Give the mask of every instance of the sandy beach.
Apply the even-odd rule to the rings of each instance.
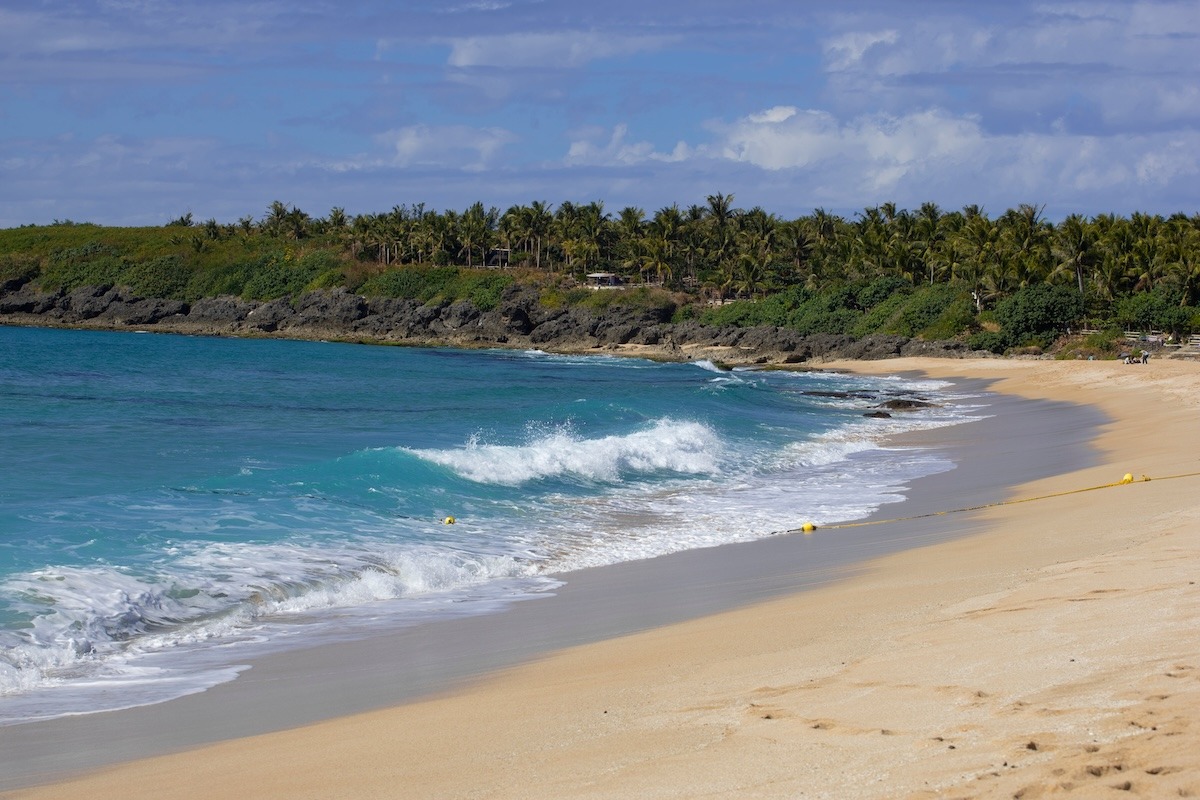
[[[565,649],[510,667],[434,698],[104,768],[71,780],[0,795],[25,798],[208,797],[791,797],[822,798],[1117,796],[1170,797],[1200,795],[1200,474],[1200,364],[1163,360],[1148,363],[907,359],[822,365],[872,373],[920,372],[933,377],[981,379],[1001,393],[1096,406],[1111,420],[1098,432],[1098,464],[1013,486],[1011,502],[971,513],[930,518],[929,525],[970,525],[970,535],[878,558],[844,580],[729,611]],[[852,535],[849,531],[818,529],[812,537]],[[1128,472],[1135,482],[1113,486]]]

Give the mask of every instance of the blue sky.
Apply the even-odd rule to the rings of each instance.
[[[1026,2],[1022,0],[742,0],[610,0],[606,3],[541,0],[338,2],[331,0],[207,0],[204,4],[148,0],[0,0],[0,227],[65,219],[115,225],[161,224],[188,211],[198,220],[262,217],[274,199],[323,217],[335,205],[354,215],[422,202],[431,208],[461,210],[478,200],[502,210],[515,203],[602,200],[609,211],[702,203],[709,193],[734,194],[734,205],[795,217],[819,207],[845,215],[889,201],[910,209],[930,200],[949,210],[976,203],[994,216],[1021,203],[1045,205],[1047,215],[1200,212],[1200,4],[1196,0],[1128,2]]]

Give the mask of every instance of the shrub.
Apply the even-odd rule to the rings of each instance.
[[[753,301],[735,301],[707,309],[700,315],[701,322],[708,325],[719,326],[753,327],[758,314],[757,303]]]
[[[445,288],[453,282],[458,274],[458,269],[451,267],[417,267],[413,266],[390,269],[367,280],[361,288],[362,293],[367,295],[416,300],[423,302],[427,302],[442,294]]]
[[[238,296],[242,295],[249,277],[255,269],[254,263],[233,262],[218,267],[197,271],[192,275],[184,292],[184,300],[191,301],[206,297],[217,297],[227,295]]]
[[[41,271],[39,259],[32,255],[17,253],[5,253],[0,255],[0,282],[15,281],[19,283],[25,283],[36,277]]]
[[[1192,316],[1197,310],[1181,304],[1182,296],[1178,290],[1170,287],[1159,286],[1148,292],[1138,293],[1122,299],[1117,303],[1114,315],[1117,323],[1125,328],[1139,330],[1160,330],[1169,332],[1178,336],[1188,335],[1193,331]]]
[[[1003,332],[983,330],[972,334],[968,339],[968,345],[971,349],[989,351],[998,354],[1003,354],[1008,347],[1008,338]]]
[[[115,285],[128,265],[120,256],[116,249],[96,242],[90,242],[82,246],[60,250],[52,254],[39,282],[43,289],[68,291],[85,286],[105,287]]]
[[[325,289],[332,289],[344,287],[352,291],[354,287],[349,286],[343,270],[339,267],[322,272],[313,279],[306,288],[310,290]]]
[[[908,296],[897,318],[887,326],[886,332],[905,336],[914,337],[938,325],[947,311],[963,298],[962,290],[948,285],[943,284],[919,288]],[[961,328],[949,335],[941,338],[949,338],[961,331]]]
[[[896,276],[882,276],[867,283],[860,285],[855,294],[855,302],[861,310],[868,311],[885,302],[893,300],[898,296],[904,296],[910,294],[913,290],[912,284],[908,281]]]
[[[794,321],[800,318],[797,314],[804,305],[815,298],[812,292],[802,287],[792,287],[785,291],[774,294],[760,300],[741,300],[727,303],[715,308],[708,309],[699,316],[702,323],[717,326],[731,325],[741,327],[750,327],[767,325],[781,327],[787,326],[794,327]],[[833,307],[838,307],[836,301]]]
[[[908,293],[895,293],[878,303],[872,308],[861,316],[850,333],[859,338],[885,330],[895,325],[908,300]]]
[[[473,303],[475,307],[481,311],[489,311],[499,306],[505,289],[514,283],[510,276],[495,272],[483,273],[475,272],[462,276],[458,283],[456,294]]]
[[[578,304],[597,311],[613,308],[623,308],[653,312],[664,319],[669,319],[675,310],[676,304],[670,293],[658,288],[642,286],[633,289],[611,290],[603,290],[581,289],[588,295]],[[575,296],[575,289],[568,296]]]
[[[995,314],[1010,342],[1014,344],[1038,343],[1044,346],[1065,332],[1084,312],[1083,298],[1078,292],[1065,286],[1053,286],[1038,284],[1022,288],[996,305]]]
[[[919,336],[926,340],[946,340],[954,338],[973,329],[976,323],[973,300],[967,296],[961,296],[946,307],[934,322],[918,332]]]
[[[325,263],[323,259],[308,263],[303,258],[296,262],[287,251],[281,253],[277,252],[261,257],[250,270],[241,295],[247,299],[264,301],[289,296],[294,296],[304,291],[316,276],[315,270]]]
[[[362,294],[415,300],[426,303],[436,300],[451,301],[468,300],[484,312],[500,305],[504,292],[514,281],[511,276],[497,272],[446,267],[420,267],[411,266],[392,269],[370,278],[363,283],[359,290]]]
[[[162,298],[181,300],[185,299],[192,273],[176,255],[167,255],[148,261],[141,262],[128,266],[121,275],[119,281],[123,285],[128,286],[134,293],[143,297]]]
[[[861,312],[848,308],[822,308],[814,306],[804,310],[795,317],[791,325],[796,330],[803,335],[822,334],[846,334],[850,332],[861,318]]]

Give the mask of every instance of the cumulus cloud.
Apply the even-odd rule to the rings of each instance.
[[[729,124],[712,124],[719,136],[717,145],[722,156],[772,170],[803,167],[826,160],[855,158],[890,167],[917,167],[930,160],[963,160],[979,149],[983,139],[978,121],[970,118],[956,118],[940,110],[920,111],[903,116],[875,115],[862,117],[843,123],[826,111],[776,107],[766,112],[753,114]]]
[[[632,138],[627,126],[583,131],[573,138],[564,161],[570,166],[622,167],[657,164],[656,170],[721,173],[726,187],[751,186],[757,194],[771,187],[791,204],[804,196],[812,206],[843,208],[891,200],[913,206],[930,199],[947,205],[981,203],[1004,208],[1035,201],[1073,210],[1094,208],[1096,196],[1150,199],[1161,193],[1178,196],[1200,175],[1200,134],[1130,134],[1101,137],[1060,132],[990,133],[977,116],[930,108],[903,114],[864,114],[842,120],[828,111],[779,105],[729,121],[709,122],[710,138],[690,144],[681,142],[669,153],[658,152],[650,143]]]
[[[461,125],[438,126],[419,124],[391,130],[379,135],[377,139],[393,151],[388,161],[391,166],[432,166],[471,170],[481,170],[492,164],[503,149],[518,140],[512,132],[499,128],[477,128]]]
[[[853,31],[836,36],[825,43],[824,52],[829,69],[836,71],[845,70],[860,64],[868,52],[879,45],[894,45],[900,36],[895,29],[880,31]]]
[[[601,141],[607,132],[602,129],[593,129],[577,132],[578,137],[571,141],[565,161],[567,165],[614,166],[627,166],[651,161],[674,162],[685,160],[690,154],[688,146],[682,142],[678,143],[671,153],[658,153],[650,142],[631,142],[627,140],[628,128],[624,123],[615,126],[606,141]]]
[[[987,131],[975,115],[957,115],[935,108],[900,115],[872,114],[841,121],[827,111],[777,107],[727,123],[711,123],[715,138],[694,152],[754,166],[768,172],[791,172],[811,186],[842,187],[840,200],[852,197],[929,198],[951,190],[962,196],[969,192],[1016,197],[1080,196],[1090,191],[1143,193],[1157,186],[1180,187],[1200,173],[1200,133],[1123,135],[1104,137],[1074,135],[1063,132],[998,134]]]

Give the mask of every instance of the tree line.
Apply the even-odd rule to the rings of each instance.
[[[716,193],[703,204],[665,206],[650,214],[632,205],[610,214],[602,202],[514,205],[502,212],[477,202],[462,212],[429,210],[422,204],[396,206],[389,212],[349,216],[339,207],[318,218],[276,200],[262,219],[243,218],[237,225],[222,226],[212,219],[199,226],[208,237],[254,232],[297,240],[317,238],[335,241],[356,259],[386,266],[407,264],[522,267],[571,274],[610,272],[676,289],[692,290],[721,298],[756,298],[797,284],[816,291],[838,283],[893,275],[914,285],[948,283],[968,289],[983,308],[1026,286],[1043,283],[1073,285],[1090,307],[1105,306],[1126,295],[1157,290],[1170,292],[1179,306],[1195,306],[1200,298],[1200,214],[1069,216],[1056,224],[1046,219],[1041,206],[1022,204],[993,218],[977,205],[947,212],[930,201],[911,211],[889,203],[867,208],[848,218],[817,208],[812,214],[786,220],[759,207],[744,210],[733,206],[734,195]],[[190,214],[169,224],[191,227]]]
[[[189,212],[165,225],[179,258],[195,260],[211,250],[229,254],[232,241],[262,240],[277,247],[270,256],[260,254],[247,273],[308,261],[310,267],[292,278],[267,281],[254,293],[263,296],[310,285],[359,287],[384,272],[411,267],[496,267],[578,278],[597,272],[615,273],[631,283],[651,284],[715,304],[732,301],[753,304],[789,296],[794,305],[853,286],[864,290],[845,300],[855,304],[867,286],[889,286],[889,292],[906,294],[925,289],[969,305],[977,331],[987,327],[988,315],[1019,293],[1051,287],[1070,294],[1082,320],[1162,330],[1181,335],[1200,326],[1200,214],[1070,215],[1056,223],[1047,219],[1042,206],[1023,204],[992,217],[976,204],[948,211],[929,201],[913,211],[886,202],[846,217],[819,209],[791,220],[758,208],[738,209],[731,194],[715,193],[699,204],[665,206],[650,213],[632,205],[610,213],[602,202],[549,204],[538,200],[501,210],[476,202],[463,211],[428,209],[424,204],[398,205],[386,212],[349,215],[339,206],[320,218],[276,200],[261,218],[246,216],[235,223],[195,222]],[[238,284],[216,282],[190,291],[236,290]],[[763,314],[742,312],[725,315],[733,322],[763,318]]]

